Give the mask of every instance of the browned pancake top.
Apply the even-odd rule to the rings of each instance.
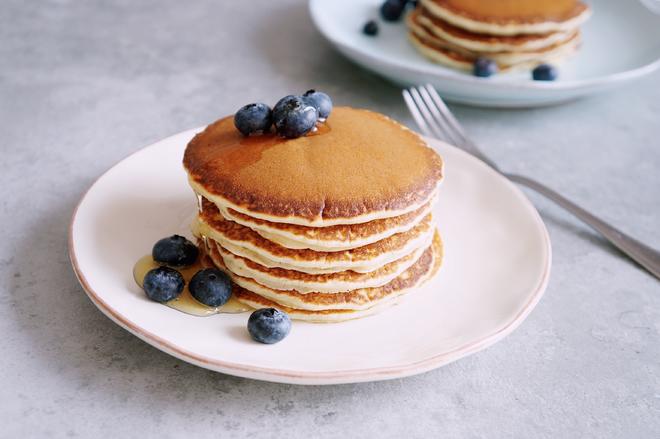
[[[309,219],[328,218],[348,218],[379,211],[403,209],[427,201],[442,176],[442,160],[419,136],[392,120],[378,113],[346,107],[336,107],[326,122],[320,126],[317,133],[295,139],[285,139],[272,134],[244,137],[234,128],[233,117],[224,118],[210,125],[190,142],[186,150],[183,162],[191,178],[209,192],[251,211],[278,217],[294,216]]]
[[[429,0],[433,3],[456,14],[477,21],[492,23],[512,24],[518,23],[564,22],[578,16],[588,8],[584,3],[574,0]]]

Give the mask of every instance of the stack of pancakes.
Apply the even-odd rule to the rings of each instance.
[[[588,6],[576,0],[421,0],[419,6],[408,15],[409,39],[419,52],[432,61],[462,70],[471,70],[476,59],[480,57],[488,58],[496,62],[501,71],[529,69],[543,63],[556,64],[575,52],[580,44],[579,26],[589,17],[591,12]]]
[[[235,129],[232,117],[222,119],[210,125],[190,142],[184,156],[184,166],[199,200],[199,211],[193,225],[193,232],[204,244],[202,248],[218,267],[229,274],[234,284],[233,293],[236,299],[254,308],[273,307],[286,311],[294,319],[325,322],[347,320],[371,314],[389,304],[433,275],[441,263],[442,245],[430,212],[442,177],[443,161],[418,135],[381,114],[339,106],[315,133],[297,139],[285,139],[272,134],[244,137]]]

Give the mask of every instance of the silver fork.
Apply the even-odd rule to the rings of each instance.
[[[431,84],[403,89],[403,97],[408,108],[423,134],[432,137],[444,139],[483,161],[499,173],[510,180],[525,186],[543,195],[567,210],[597,231],[613,245],[656,277],[660,279],[660,252],[642,243],[605,222],[541,183],[525,176],[504,172],[490,159],[480,151],[478,147],[468,138],[463,129]]]

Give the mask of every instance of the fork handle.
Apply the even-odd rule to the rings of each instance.
[[[561,206],[586,223],[601,234],[616,247],[660,280],[660,252],[644,244],[624,233],[593,215],[548,187],[528,177],[506,173],[505,176],[511,180],[532,189]]]

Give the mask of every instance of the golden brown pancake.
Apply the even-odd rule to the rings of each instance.
[[[198,223],[192,227],[197,236],[208,236],[233,253],[259,263],[267,267],[277,267],[312,273],[336,272],[350,269],[361,272],[372,271],[407,254],[428,242],[432,234],[432,215],[428,215],[412,229],[405,232],[396,234],[371,244],[353,249],[336,252],[322,252],[305,249],[290,249],[264,238],[256,232],[249,228],[225,219],[217,210],[205,209],[198,215]]]
[[[186,149],[183,162],[194,190],[218,205],[235,210],[247,215],[271,221],[314,226],[357,223],[401,215],[416,210],[430,201],[442,177],[442,160],[419,136],[396,122],[378,113],[346,107],[336,107],[325,123],[320,125],[317,133],[294,139],[285,139],[273,134],[243,137],[234,126],[232,117],[227,117],[211,124],[201,133],[195,136]]]
[[[514,35],[526,33],[540,33],[575,29],[590,16],[590,9],[585,3],[574,0],[429,0],[421,0],[421,4],[435,16],[448,22],[455,26],[477,33],[485,33],[497,35]]]
[[[443,252],[441,239],[436,232],[432,245],[426,249],[416,263],[398,277],[384,286],[373,288],[363,288],[348,292],[331,294],[325,293],[313,293],[301,294],[295,291],[283,291],[271,289],[261,285],[248,278],[241,277],[229,272],[233,282],[233,294],[240,301],[256,308],[263,307],[274,307],[284,310],[294,318],[317,321],[333,321],[359,317],[366,315],[365,311],[384,304],[390,302],[402,294],[421,284],[425,280],[435,274],[442,262]],[[211,248],[209,255],[216,265],[223,271],[227,271],[220,256],[215,249]],[[337,316],[333,318],[327,317],[331,315]]]
[[[466,50],[435,36],[430,35],[428,31],[422,27],[412,27],[408,35],[411,42],[423,55],[435,62],[464,70],[472,70],[475,61],[481,54]],[[488,53],[488,57],[497,63],[499,70],[508,71],[532,68],[539,64],[549,62],[558,62],[573,54],[579,45],[579,31],[570,36],[568,40],[536,51],[520,52],[510,52]]]
[[[430,202],[416,210],[400,216],[374,220],[363,224],[343,224],[325,227],[312,227],[293,224],[277,223],[251,217],[231,209],[223,209],[222,214],[225,218],[251,228],[264,237],[281,245],[290,248],[306,248],[319,251],[337,251],[350,249],[366,245],[388,237],[396,233],[404,232],[412,228],[431,211],[432,203]],[[214,210],[215,205],[210,204]]]
[[[424,251],[424,246],[401,258],[386,264],[373,271],[361,273],[350,270],[331,273],[313,274],[279,268],[269,268],[243,257],[235,255],[216,242],[209,239],[210,247],[215,246],[225,265],[230,271],[238,275],[251,278],[263,285],[274,289],[285,290],[295,290],[301,293],[317,292],[334,293],[349,291],[359,288],[373,287],[386,284],[413,265]]]
[[[574,33],[574,30],[569,31],[534,34],[502,35],[498,35],[475,33],[453,25],[448,22],[433,15],[426,9],[422,7],[411,12],[407,18],[409,25],[421,26],[431,34],[452,44],[456,47],[479,53],[514,51],[523,51],[536,50],[556,44],[567,39],[569,33]]]

